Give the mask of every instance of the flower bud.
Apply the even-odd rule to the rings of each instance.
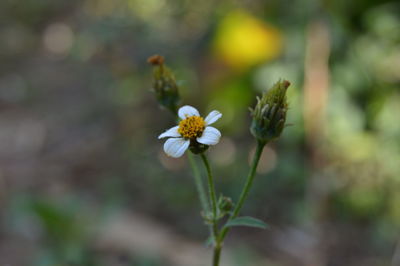
[[[265,143],[278,138],[281,134],[285,125],[286,117],[286,113],[288,109],[286,94],[287,89],[290,85],[289,81],[283,80],[285,81],[278,81],[272,88],[265,92],[263,94],[261,98],[257,98],[257,103],[254,109],[250,109],[253,118],[252,123],[250,129],[251,133],[260,141]]]
[[[218,207],[220,211],[224,214],[228,213],[232,210],[234,205],[231,199],[231,198],[224,196],[221,195],[218,201]]]
[[[172,72],[169,68],[165,66],[164,61],[164,57],[158,55],[154,55],[149,57],[147,61],[154,66],[153,79],[153,89],[156,95],[158,102],[163,106],[175,114],[177,113],[178,106],[180,99],[178,88],[175,78]]]

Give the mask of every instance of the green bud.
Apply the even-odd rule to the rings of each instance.
[[[232,209],[234,205],[231,199],[231,198],[224,196],[221,195],[218,201],[218,206],[219,210],[225,214],[230,212]]]
[[[257,103],[253,110],[251,108],[251,114],[253,118],[252,123],[250,129],[251,133],[260,141],[265,142],[265,143],[278,138],[281,134],[285,126],[286,116],[288,106],[286,97],[286,93],[287,89],[290,85],[289,81],[283,80],[285,81],[279,81],[270,89],[263,93],[262,97],[260,98],[257,97]]]
[[[154,55],[148,58],[148,62],[154,66],[153,79],[153,89],[156,95],[158,102],[173,113],[177,114],[178,107],[180,99],[178,88],[175,78],[172,72],[164,63],[164,57],[158,55]]]

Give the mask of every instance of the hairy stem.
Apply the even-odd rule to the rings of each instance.
[[[218,240],[219,236],[218,224],[217,211],[217,203],[214,182],[213,177],[211,173],[210,165],[209,164],[206,156],[202,152],[201,157],[207,170],[209,194],[211,203],[212,213],[212,233],[214,240],[214,249],[213,262],[213,266],[217,266],[219,265],[221,249],[222,248],[221,244]]]
[[[207,174],[207,175],[209,194],[211,205],[212,214],[213,232],[214,238],[216,239],[218,235],[217,220],[217,204],[216,195],[213,177],[212,175],[210,166],[207,157],[202,152],[201,157],[202,159],[206,168]]]
[[[203,183],[203,179],[202,178],[196,162],[194,158],[193,154],[188,152],[187,154],[193,173],[193,175],[196,187],[199,197],[202,208],[205,214],[209,211],[209,205]]]

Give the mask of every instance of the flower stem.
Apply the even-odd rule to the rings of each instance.
[[[258,164],[263,150],[266,143],[267,142],[258,141],[256,150],[248,176],[244,187],[239,198],[239,200],[230,218],[231,219],[236,218],[240,211],[247,197],[253,182]]]
[[[213,230],[214,238],[216,238],[218,234],[217,221],[217,206],[216,195],[213,177],[211,173],[211,169],[207,158],[204,154],[205,153],[201,153],[201,157],[203,161],[207,171],[207,176],[209,193],[211,204],[212,214]]]
[[[201,157],[207,170],[209,194],[211,203],[212,211],[212,226],[211,226],[213,238],[214,238],[214,249],[213,262],[213,266],[217,266],[219,265],[221,249],[222,249],[221,242],[218,241],[219,235],[218,225],[217,210],[217,204],[216,195],[213,177],[211,173],[210,165],[209,164],[207,158],[204,153],[201,153]]]
[[[187,154],[193,173],[193,175],[196,187],[199,197],[202,208],[206,214],[209,210],[209,204],[204,187],[202,178],[196,162],[194,158],[193,154],[188,152]]]
[[[222,246],[220,242],[217,242],[215,246],[214,247],[213,262],[213,266],[219,266],[221,250],[222,250]]]
[[[251,166],[246,182],[243,188],[237,204],[231,215],[228,220],[229,221],[237,217],[247,197],[253,182],[258,164],[263,150],[266,143],[265,141],[258,141],[256,150]],[[218,266],[219,262],[215,263],[215,259],[219,260],[220,255],[223,241],[230,229],[230,227],[224,226],[216,239],[216,244],[214,250],[214,266]]]

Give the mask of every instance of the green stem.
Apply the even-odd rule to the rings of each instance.
[[[230,218],[231,219],[236,218],[240,211],[247,197],[253,182],[258,164],[263,150],[266,143],[264,142],[258,141],[256,150],[248,176],[244,187],[239,198],[239,200]]]
[[[217,204],[216,195],[213,177],[211,173],[211,169],[208,161],[206,156],[202,152],[201,157],[207,170],[208,182],[209,194],[211,203],[212,211],[212,234],[214,238],[214,249],[213,262],[213,266],[217,266],[219,265],[221,249],[222,248],[221,244],[218,240],[219,233],[218,229],[217,208]]]
[[[209,211],[209,204],[204,187],[202,178],[196,162],[192,153],[188,152],[187,155],[192,169],[196,187],[199,197],[202,208],[205,214]]]
[[[217,215],[217,206],[216,195],[213,177],[211,173],[211,169],[208,161],[206,156],[202,153],[201,152],[201,157],[203,161],[206,168],[207,174],[208,186],[210,199],[212,212],[213,228],[214,237],[216,238],[218,233],[216,221]]]
[[[213,266],[219,266],[220,258],[222,247],[221,243],[217,242],[214,248],[213,261]]]
[[[266,142],[258,141],[256,150],[252,163],[245,185],[243,188],[237,204],[228,221],[233,219],[237,217],[245,201],[246,200],[254,179],[256,171],[261,155],[265,145],[266,145]],[[223,227],[218,237],[217,241],[220,246],[226,235],[229,231],[231,227]]]

